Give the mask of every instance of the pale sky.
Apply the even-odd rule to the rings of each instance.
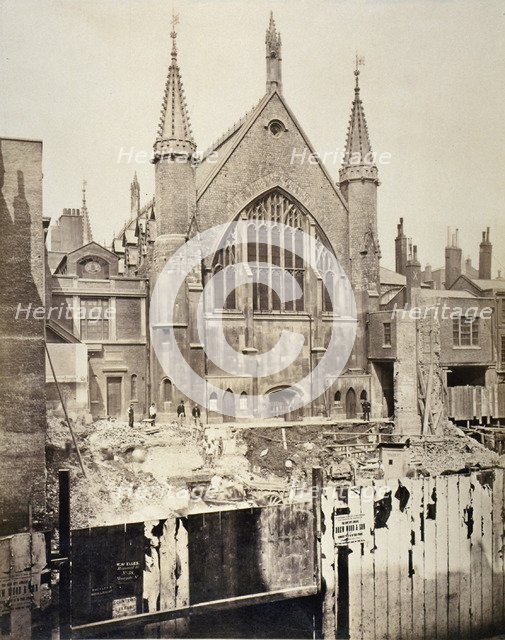
[[[384,266],[393,267],[396,222],[403,215],[407,233],[419,247],[420,262],[442,266],[447,226],[459,227],[463,257],[470,255],[476,265],[481,231],[489,225],[494,248],[493,271],[505,270],[505,1],[299,0],[175,0],[174,5],[181,18],[178,28],[179,61],[198,151],[202,152],[260,99],[265,90],[265,35],[270,9],[282,34],[284,95],[318,152],[343,149],[353,95],[355,51],[366,57],[361,76],[361,89],[373,150],[392,154],[390,164],[379,166],[379,232]],[[166,0],[0,0],[0,136],[43,139],[44,146],[44,215],[59,216],[64,207],[80,207],[82,178],[88,181],[87,199],[95,240],[109,242],[129,214],[129,185],[136,169],[144,202],[154,191],[154,166],[117,161],[121,148],[152,151],[169,60],[172,3]],[[336,180],[339,165],[327,165]]]

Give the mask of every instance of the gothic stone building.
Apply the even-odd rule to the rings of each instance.
[[[360,411],[360,400],[370,397],[372,387],[381,389],[376,373],[368,367],[366,331],[367,313],[379,310],[380,279],[377,228],[378,169],[371,161],[371,147],[358,83],[359,70],[355,71],[355,89],[339,185],[333,182],[283,95],[281,71],[281,39],[272,16],[266,34],[266,91],[255,107],[201,156],[197,158],[181,81],[175,33],[171,34],[173,42],[158,134],[154,146],[155,198],[140,209],[138,180],[132,183],[132,216],[112,245],[126,275],[149,278],[151,291],[167,260],[195,233],[239,220],[279,223],[290,226],[294,243],[299,229],[323,243],[336,257],[353,287],[357,310],[357,338],[346,367],[325,395],[304,407],[304,416],[330,415],[354,418]],[[240,406],[229,408],[247,413],[248,397],[293,385],[313,368],[326,349],[333,313],[324,284],[340,295],[343,283],[329,270],[316,273],[302,260],[294,260],[289,251],[275,252],[270,244],[275,228],[263,232],[260,226],[257,237],[249,237],[247,245],[226,247],[203,265],[201,272],[186,282],[174,330],[185,358],[196,372],[224,392],[229,389],[240,397]],[[233,376],[217,368],[207,356],[197,334],[194,313],[203,287],[216,270],[250,259],[269,262],[268,282],[273,282],[279,267],[287,269],[302,289],[302,296],[291,302],[282,302],[272,289],[262,284],[240,287],[225,300],[215,303],[224,316],[224,333],[231,347],[241,353],[264,352],[273,347],[284,329],[304,335],[304,346],[298,358],[280,373],[263,378]],[[176,371],[163,371],[154,354],[151,358],[151,397],[161,413],[172,414],[182,395],[175,385]],[[383,403],[372,401],[373,413],[383,415]],[[305,155],[305,161],[293,161],[293,151]],[[207,419],[222,419],[210,411]],[[212,327],[212,309],[206,319]],[[210,409],[217,398],[209,398]]]

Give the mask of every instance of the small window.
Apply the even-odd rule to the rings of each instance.
[[[209,410],[212,411],[217,411],[217,394],[214,392],[210,394],[209,401]]]
[[[366,401],[368,399],[367,392],[366,390],[362,390],[362,392],[360,394],[360,400],[362,401]]]
[[[248,397],[246,392],[245,391],[241,393],[239,401],[239,407],[241,411],[247,411],[248,409]]]
[[[268,129],[270,133],[273,137],[279,137],[286,129],[283,123],[279,120],[272,120],[268,125]]]
[[[137,376],[136,374],[132,374],[131,379],[131,390],[130,388],[131,394],[131,401],[136,401],[138,400],[137,393],[138,395],[137,386]]]
[[[458,318],[453,318],[453,346],[458,347],[474,347],[479,345],[479,317],[467,317],[463,316]]]
[[[334,403],[336,404],[340,404],[341,402],[341,392],[337,390],[334,396]]]
[[[387,322],[383,324],[383,345],[386,346],[391,346],[391,322]]]
[[[505,365],[505,335],[502,335],[501,338],[501,364],[504,365]]]

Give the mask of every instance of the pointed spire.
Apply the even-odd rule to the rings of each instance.
[[[344,164],[371,164],[370,156],[371,146],[362,101],[360,97],[359,76],[360,75],[359,66],[364,64],[364,59],[360,57],[356,54],[356,67],[354,72],[355,78],[355,96],[353,101],[347,136],[344,161]]]
[[[91,226],[87,207],[86,198],[86,190],[87,184],[86,180],[83,180],[82,187],[82,200],[81,209],[83,232],[83,246],[93,241]]]
[[[130,187],[131,197],[131,217],[135,217],[139,215],[140,209],[140,186],[137,175],[136,170],[134,174],[133,180]]]
[[[281,50],[281,37],[279,32],[277,31],[273,15],[271,11],[269,25],[266,32],[265,45],[266,43],[266,58],[267,72],[266,89],[268,93],[276,89],[282,93],[282,74],[281,63],[282,59]]]
[[[162,104],[161,116],[155,146],[155,161],[164,156],[179,155],[192,156],[196,148],[191,129],[177,58],[177,45],[176,41],[177,35],[175,28],[179,21],[179,16],[172,14],[172,30],[170,36],[172,40],[171,61],[168,72]]]

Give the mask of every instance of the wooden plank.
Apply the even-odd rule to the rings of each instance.
[[[492,595],[493,627],[495,632],[500,631],[503,625],[504,599],[503,585],[504,581],[503,562],[504,529],[503,516],[503,478],[504,472],[500,469],[495,469],[495,476],[493,485],[492,500]]]
[[[361,618],[362,604],[361,581],[361,572],[362,546],[360,542],[349,543],[348,570],[349,568],[349,636],[350,640],[357,640],[361,638]],[[360,491],[359,487],[349,487],[348,499],[349,515],[359,515],[361,511]]]
[[[379,528],[374,526],[375,566],[375,640],[388,640],[388,589],[387,585],[388,581],[388,532],[386,527]],[[376,503],[387,495],[388,486],[383,480],[379,480],[374,483],[376,490],[374,501]]]
[[[411,492],[410,509],[411,537],[412,569],[413,573],[411,577],[412,589],[412,602],[411,606],[412,620],[412,632],[410,637],[414,640],[420,640],[425,637],[424,626],[425,628],[424,613],[424,555],[425,551],[424,534],[424,501],[423,478],[406,481],[406,485]],[[410,638],[405,630],[405,638]]]
[[[459,638],[459,620],[460,590],[461,574],[464,569],[461,565],[461,553],[460,551],[462,531],[459,521],[460,514],[459,499],[459,476],[453,475],[447,477],[448,550],[448,593],[447,620],[448,638]]]
[[[317,587],[287,589],[275,592],[246,595],[234,598],[211,601],[169,611],[161,611],[122,618],[123,619],[111,619],[98,623],[91,623],[72,627],[73,637],[85,637],[96,638],[99,633],[110,633],[117,630],[123,633],[124,629],[147,624],[156,624],[166,620],[175,619],[180,620],[193,613],[207,613],[281,601],[298,598],[302,598],[316,595]],[[124,637],[122,634],[115,637]]]
[[[362,548],[363,552],[361,559],[361,591],[362,597],[361,620],[361,636],[362,640],[375,640],[375,587],[374,564],[375,553],[374,544],[374,488],[372,484],[368,486],[362,487],[360,496],[361,506],[361,511],[363,514],[365,526],[365,541]]]
[[[437,581],[436,588],[437,599],[436,620],[436,634],[437,639],[442,639],[447,638],[448,612],[448,503],[448,493],[447,476],[438,476],[435,481],[436,491],[436,542],[435,546],[436,560]]]
[[[493,497],[494,531],[494,541],[493,553],[495,557],[496,574],[493,579],[493,593],[496,594],[496,601],[500,601],[500,581],[502,589],[501,605],[497,606],[495,617],[496,625],[496,630],[502,630],[505,626],[505,519],[505,470],[501,470],[497,469]],[[495,595],[493,595],[493,606],[495,602]],[[502,580],[500,580],[500,571]]]
[[[323,637],[328,638],[335,637],[336,631],[335,606],[335,553],[333,533],[333,513],[336,496],[334,487],[327,486],[321,497],[321,511],[322,517],[321,528],[322,532],[321,541],[321,572],[322,582],[324,586],[324,597],[322,606],[323,624]]]
[[[471,540],[468,522],[470,516],[469,509],[471,509],[471,481],[470,477],[461,475],[459,478],[459,498],[458,502],[459,514],[458,521],[460,533],[459,535],[460,545],[459,549],[460,553],[460,565],[461,571],[460,576],[459,609],[459,637],[464,638],[470,637],[471,631],[470,617],[471,603],[471,592],[472,588],[471,579]]]
[[[481,559],[482,565],[481,573],[482,595],[482,621],[481,634],[491,634],[493,627],[493,612],[492,608],[493,598],[493,572],[492,568],[493,560],[492,491],[492,486],[494,482],[494,471],[484,471],[476,474],[481,486],[481,509],[482,525],[481,530],[482,542]]]
[[[474,637],[479,637],[482,623],[482,514],[482,488],[476,477],[476,473],[471,473],[471,500],[473,527],[471,535],[470,563],[471,597],[470,608],[471,614],[470,618],[471,626],[471,630]]]
[[[403,496],[401,504],[396,500],[398,510],[399,528],[399,538],[398,543],[400,564],[399,562],[400,585],[400,638],[412,638],[412,564],[411,525],[412,511],[413,481],[406,478],[401,479]],[[403,506],[403,511],[399,508]]]
[[[425,550],[424,557],[424,584],[425,602],[424,615],[425,637],[428,639],[436,638],[437,618],[436,612],[438,607],[437,598],[437,581],[436,548],[436,522],[433,518],[433,492],[435,488],[435,480],[432,478],[423,478],[424,505],[424,538],[425,542],[424,546]]]
[[[387,573],[388,609],[387,613],[388,623],[388,634],[389,638],[401,638],[401,605],[400,590],[401,586],[400,565],[402,560],[400,556],[401,518],[397,496],[397,480],[390,480],[391,487],[392,507],[391,514],[387,526],[387,550],[388,564]]]
[[[503,588],[504,582],[503,561],[505,540],[503,535],[504,531],[503,512],[504,503],[503,498],[503,477],[504,473],[503,469],[495,469],[495,476],[493,485],[492,508],[492,522],[493,530],[492,535],[493,539],[492,544],[492,588],[493,592],[492,596],[493,610],[493,630],[497,632],[502,630],[504,621],[503,617],[505,596]]]

